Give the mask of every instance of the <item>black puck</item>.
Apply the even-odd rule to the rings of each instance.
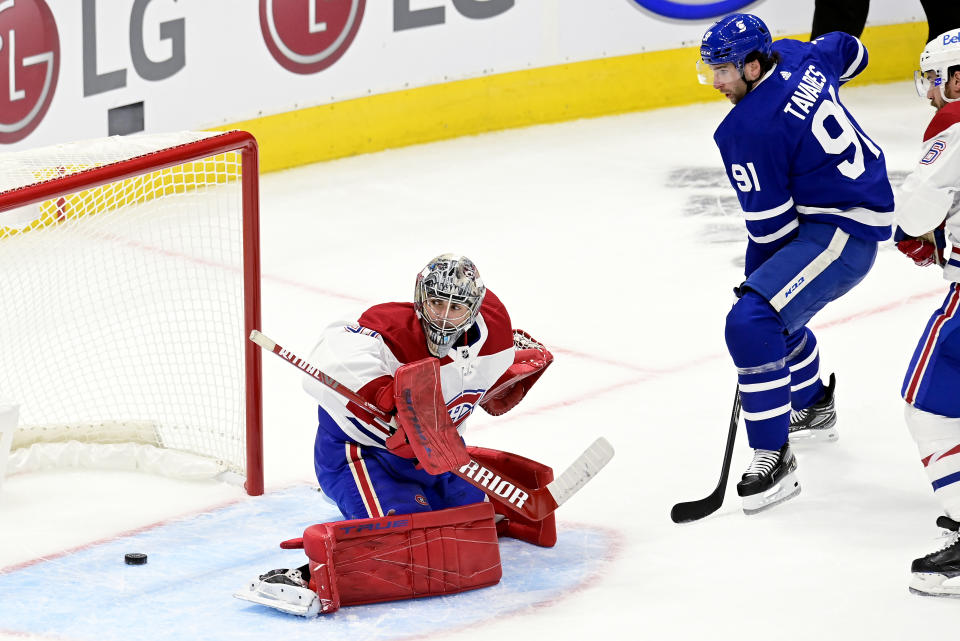
[[[128,565],[143,565],[147,563],[147,555],[142,553],[126,553],[124,557],[125,563]]]

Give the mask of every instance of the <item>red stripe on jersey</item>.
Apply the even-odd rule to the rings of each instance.
[[[923,136],[923,141],[926,142],[938,135],[947,129],[960,122],[960,103],[953,102],[947,104],[942,108],[938,110],[930,122]]]
[[[347,442],[346,447],[348,466],[351,470],[357,487],[368,513],[369,518],[381,517],[383,514],[364,460],[359,447],[355,444]]]
[[[378,332],[395,357],[402,363],[411,363],[430,356],[426,344],[426,339],[412,303],[386,303],[371,307],[362,314],[358,322],[362,326]],[[511,322],[508,312],[496,295],[489,288],[486,293],[479,312],[486,324],[488,335],[478,355],[484,356],[497,353],[512,347],[513,342]],[[451,362],[448,357],[441,361],[442,365]]]
[[[938,316],[934,322],[928,335],[910,380],[905,397],[905,401],[912,405],[916,398],[916,392],[922,379],[929,362],[929,358],[944,323],[954,315],[960,302],[960,287],[954,284],[951,298],[943,313]]]
[[[930,455],[922,459],[922,462],[925,468],[930,464],[931,460],[936,456],[936,460],[940,460],[948,456],[954,455],[960,453],[960,444],[951,449],[939,455],[936,453]]]

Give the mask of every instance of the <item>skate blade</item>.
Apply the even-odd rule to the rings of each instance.
[[[934,573],[913,573],[909,587],[909,592],[922,596],[960,598],[960,576],[956,577],[947,577],[946,575]]]
[[[801,430],[789,433],[789,441],[792,445],[797,444],[828,442],[834,442],[838,440],[839,434],[836,427],[828,427],[830,428]]]
[[[313,617],[318,615],[320,611],[320,598],[314,598],[308,605],[304,606],[297,605],[278,600],[253,590],[247,590],[232,594],[235,598],[265,606],[287,613],[303,617]]]
[[[742,497],[743,511],[746,515],[751,515],[768,509],[786,501],[798,495],[801,488],[794,472],[790,472],[780,482],[763,493],[750,496]]]

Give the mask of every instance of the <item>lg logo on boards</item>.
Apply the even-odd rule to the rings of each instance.
[[[0,144],[10,144],[21,140],[33,132],[43,119],[54,97],[60,68],[60,38],[54,17],[45,0],[0,0],[0,67],[7,77],[5,83],[0,78]],[[133,0],[129,18],[129,49],[134,71],[142,78],[152,81],[164,80],[185,67],[184,18],[164,22],[159,25],[159,40],[170,42],[171,56],[156,61],[147,55],[144,38],[145,15],[152,0]],[[98,69],[97,10],[97,0],[82,0],[82,40],[83,96],[90,96],[126,86],[127,70],[123,67],[103,72]],[[108,110],[108,129],[110,134],[129,133],[143,129],[143,102]]]
[[[19,141],[31,133],[41,122],[51,103],[58,79],[60,60],[59,34],[51,11],[43,0],[1,0],[0,5],[0,69],[6,72],[6,82],[0,83],[0,143],[7,144]]]
[[[300,74],[316,73],[331,66],[342,57],[353,41],[363,17],[366,0],[259,0],[261,30],[267,47],[276,62],[289,71]],[[447,2],[457,12],[470,19],[483,19],[500,15],[514,6],[516,0],[412,0],[393,0],[393,32],[442,24],[446,21]],[[385,6],[384,0],[378,0],[377,8]],[[417,4],[420,8],[412,8],[411,3]]]
[[[45,0],[0,0],[0,145],[18,142],[34,131],[46,115],[56,91],[61,62],[60,37],[54,16]],[[147,81],[162,81],[186,68],[186,19],[173,0],[129,0],[129,30],[123,46],[129,47],[129,63],[117,63],[116,57],[105,56],[100,45],[117,41],[117,34],[97,34],[98,12],[117,11],[115,0],[80,0],[81,16],[83,92],[84,98],[127,87],[129,71]],[[259,0],[259,18],[265,44],[278,65],[296,74],[312,74],[332,66],[351,45],[362,21],[367,0]],[[470,19],[487,19],[504,13],[514,6],[515,0],[392,0],[393,32],[445,24],[450,10]],[[144,102],[138,102],[108,109],[108,133],[114,135],[144,130]],[[176,15],[154,24],[146,15],[154,2]],[[159,43],[167,54],[153,57],[148,53]],[[386,7],[385,0],[377,0],[377,9]]]

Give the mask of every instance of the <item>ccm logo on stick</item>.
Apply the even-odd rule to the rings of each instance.
[[[461,467],[459,472],[472,480],[478,485],[491,490],[497,495],[507,499],[509,504],[514,504],[518,509],[522,507],[529,494],[503,479],[475,461],[471,460],[468,464]]]

